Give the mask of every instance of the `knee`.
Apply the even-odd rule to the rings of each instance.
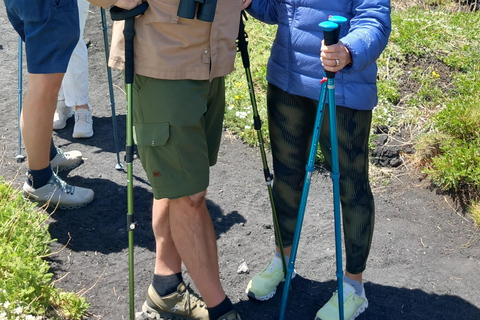
[[[206,191],[202,191],[202,192],[189,196],[185,197],[191,207],[193,207],[197,208],[203,205],[205,202]]]
[[[196,194],[188,196],[183,197],[178,199],[172,200],[173,201],[177,203],[182,203],[187,206],[193,208],[199,208],[205,204],[205,201],[206,191],[203,191]]]

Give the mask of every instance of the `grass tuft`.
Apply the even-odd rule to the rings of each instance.
[[[49,263],[42,258],[50,254],[51,239],[46,222],[48,217],[46,213],[30,202],[25,200],[20,192],[4,181],[0,180],[0,257],[0,320],[13,319],[81,319],[89,306],[85,299],[79,297],[73,293],[65,292],[55,288],[52,282],[53,274],[49,272]]]

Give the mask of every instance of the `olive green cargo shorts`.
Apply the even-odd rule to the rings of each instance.
[[[216,163],[221,138],[225,105],[225,86],[223,77],[217,78],[211,82],[207,80],[163,80],[136,75],[132,87],[133,117],[133,133],[142,164],[152,188],[155,199],[167,198],[174,199],[195,194],[205,190],[209,184],[209,167]]]

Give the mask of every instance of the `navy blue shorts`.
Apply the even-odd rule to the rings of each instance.
[[[79,40],[79,20],[77,0],[4,0],[9,20],[17,32],[21,37],[25,43],[25,47],[28,71],[30,73],[38,74],[57,73],[65,73],[67,68],[70,57]]]

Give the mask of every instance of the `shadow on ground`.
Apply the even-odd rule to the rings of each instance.
[[[450,295],[444,295],[430,294],[418,289],[399,288],[370,283],[365,283],[365,290],[370,301],[370,305],[363,314],[355,319],[360,320],[421,320],[432,319],[441,320],[466,319],[471,320],[480,319],[480,309],[468,302],[456,296]],[[293,281],[285,316],[285,319],[291,319],[314,320],[317,310],[331,297],[331,293],[336,290],[336,281],[320,282],[308,280],[298,275]],[[266,302],[260,302],[252,300],[239,301],[236,305],[236,309],[241,313],[242,320],[269,319],[278,319],[284,286],[281,283],[274,298]]]

